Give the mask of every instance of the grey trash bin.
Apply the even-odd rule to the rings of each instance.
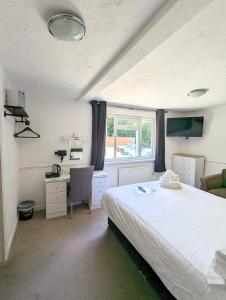
[[[19,220],[20,220],[24,221],[32,218],[33,217],[34,207],[34,201],[32,200],[26,200],[21,202],[20,202],[17,207],[17,209],[19,216]]]

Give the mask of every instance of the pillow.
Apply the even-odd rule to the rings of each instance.
[[[226,187],[226,169],[224,169],[222,170],[223,180],[223,186]]]

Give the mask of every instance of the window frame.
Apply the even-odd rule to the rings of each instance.
[[[107,113],[107,118],[114,118],[114,132],[112,137],[114,138],[114,158],[105,158],[105,162],[109,163],[126,162],[130,162],[149,161],[153,161],[155,158],[155,151],[156,135],[155,118],[154,116],[128,115],[113,113],[109,113],[108,115]],[[116,142],[117,134],[116,134],[118,127],[116,126],[117,124],[117,119],[121,119],[119,118],[129,119],[133,119],[138,120],[138,156],[130,157],[116,157]],[[141,145],[142,125],[143,120],[144,121],[150,121],[152,125],[152,132],[151,143],[152,141],[151,155],[148,157],[142,157],[141,154],[142,147]],[[107,121],[106,119],[106,140],[107,138]]]

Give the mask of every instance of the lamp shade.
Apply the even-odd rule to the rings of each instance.
[[[77,17],[73,15],[69,14],[58,14],[51,17],[48,22],[48,29],[51,34],[56,38],[63,41],[71,41],[80,40],[84,37],[85,33],[85,26],[83,22]]]

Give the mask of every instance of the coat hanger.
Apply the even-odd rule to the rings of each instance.
[[[40,138],[40,135],[32,130],[30,127],[27,127],[25,128],[21,131],[17,133],[14,134],[14,137],[21,138]],[[34,134],[34,136],[26,136],[20,135],[25,132],[30,132]]]

